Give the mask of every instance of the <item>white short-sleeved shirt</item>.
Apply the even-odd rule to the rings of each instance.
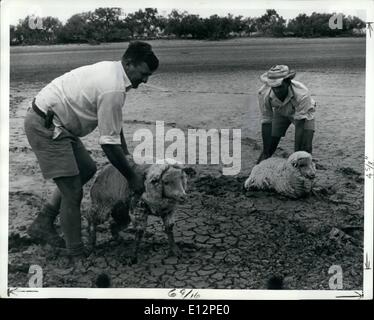
[[[292,80],[288,90],[288,94],[284,101],[280,101],[276,96],[270,86],[264,85],[261,87],[258,93],[259,105],[262,116],[262,123],[271,123],[274,115],[273,113],[289,118],[291,121],[304,119],[313,121],[316,105],[315,101],[311,97],[310,93],[306,86],[300,82]]]
[[[64,74],[54,80],[45,87],[37,94],[35,102],[38,107],[45,113],[49,108],[53,110],[57,117],[54,117],[54,123],[56,127],[55,138],[59,133],[59,127],[63,127],[73,134],[79,137],[85,136],[98,127],[100,136],[99,140],[99,144],[121,144],[120,138],[120,134],[122,127],[122,110],[124,106],[127,91],[131,88],[131,83],[124,70],[121,61],[104,61],[94,64],[80,67]]]

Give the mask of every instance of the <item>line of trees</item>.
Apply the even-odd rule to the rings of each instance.
[[[213,15],[208,18],[203,18],[198,15],[172,10],[166,17],[159,14],[156,8],[148,8],[124,15],[121,8],[98,8],[93,11],[85,12],[73,15],[63,24],[58,18],[52,17],[37,18],[30,16],[20,20],[16,26],[10,25],[10,45],[17,45],[71,43],[85,43],[118,42],[136,39],[175,38],[208,39],[226,39],[231,37],[266,36],[280,37],[284,36],[313,37],[355,35],[364,34],[365,23],[360,18],[349,16],[342,16],[342,29],[330,29],[329,24],[331,14],[314,13],[311,15],[301,14],[288,22],[273,9],[268,9],[265,14],[257,18],[228,15],[224,17]]]

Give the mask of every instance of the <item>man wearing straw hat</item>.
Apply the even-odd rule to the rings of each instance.
[[[37,217],[28,230],[28,234],[33,239],[59,247],[66,247],[67,256],[85,256],[88,252],[81,241],[81,214],[80,209],[83,185],[93,177],[96,171],[96,165],[92,159],[79,138],[85,136],[98,127],[100,136],[98,141],[109,160],[128,181],[131,188],[135,193],[142,193],[144,187],[142,175],[130,165],[126,156],[129,154],[122,129],[122,111],[127,93],[130,88],[137,88],[142,83],[146,83],[149,77],[158,67],[159,62],[148,43],[137,41],[130,43],[123,56],[121,61],[104,61],[75,69],[55,79],[38,93],[28,111],[25,121],[25,132],[29,142],[38,160],[42,172],[45,179],[53,179],[57,187],[52,196],[46,203]],[[59,212],[64,241],[58,236],[54,226],[54,222]]]
[[[285,65],[276,65],[259,77],[264,84],[260,89],[258,94],[260,111],[262,116],[262,130],[263,150],[257,162],[258,163],[265,159],[271,157],[276,150],[281,139],[285,134],[291,122],[295,125],[295,138],[294,151],[304,151],[312,153],[312,143],[315,127],[315,103],[311,96],[307,87],[300,82],[293,80],[295,76],[296,72],[290,69]]]

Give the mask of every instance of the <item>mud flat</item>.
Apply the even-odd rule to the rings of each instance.
[[[223,176],[218,165],[196,165],[197,174],[190,182],[190,198],[185,205],[177,207],[175,236],[183,252],[183,258],[167,257],[168,244],[159,219],[151,218],[142,248],[139,263],[131,265],[129,259],[132,249],[134,235],[131,229],[122,233],[122,241],[116,244],[110,240],[108,228],[104,225],[98,235],[98,248],[87,259],[72,268],[48,246],[35,245],[27,238],[26,230],[53,189],[53,183],[43,180],[35,157],[27,142],[23,128],[23,118],[35,94],[54,77],[74,67],[102,60],[118,60],[127,44],[111,44],[102,46],[71,46],[11,48],[10,114],[9,286],[28,286],[28,267],[33,263],[42,266],[44,273],[43,286],[48,287],[94,287],[97,276],[103,272],[109,275],[112,287],[120,287],[261,289],[267,287],[268,280],[275,276],[282,278],[286,289],[329,289],[329,269],[333,264],[342,266],[344,289],[362,289],[364,190],[364,153],[365,47],[364,39],[287,39],[283,41],[270,39],[244,39],[222,42],[176,41],[156,41],[153,45],[161,60],[160,71],[150,80],[149,85],[130,92],[124,116],[124,130],[131,150],[135,145],[131,138],[135,130],[142,128],[154,129],[154,121],[163,120],[168,128],[242,128],[242,153],[241,172],[235,176]],[[272,65],[284,62],[298,71],[296,78],[308,86],[317,102],[317,125],[313,155],[317,162],[316,190],[310,198],[295,201],[269,193],[243,192],[242,186],[260,152],[260,127],[256,91],[261,86],[258,75]],[[107,162],[97,142],[99,135],[95,132],[82,140],[100,168]],[[292,152],[294,131],[291,127],[277,151],[276,156],[285,157]],[[84,193],[83,212],[89,207],[88,185]]]

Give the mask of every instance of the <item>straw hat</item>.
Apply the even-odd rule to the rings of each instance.
[[[284,65],[276,65],[272,67],[271,68],[271,69],[260,76],[261,81],[271,87],[276,87],[281,85],[283,80],[288,78],[292,79],[295,77],[296,73],[294,70],[290,70],[288,66]]]

